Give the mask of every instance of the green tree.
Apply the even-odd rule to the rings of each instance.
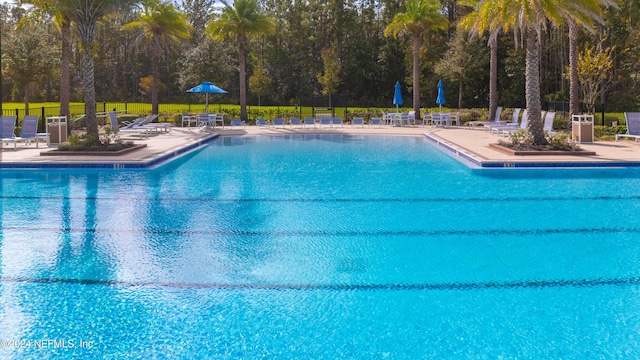
[[[28,115],[30,97],[36,84],[53,75],[53,69],[57,68],[56,59],[59,55],[57,54],[58,48],[50,46],[54,39],[38,24],[25,24],[17,29],[15,33],[6,44],[3,55],[7,74],[11,79],[14,85],[14,88],[18,87],[22,89],[26,112]]]
[[[419,88],[420,76],[420,53],[421,39],[425,32],[429,30],[445,30],[448,22],[447,18],[442,15],[440,4],[438,0],[407,0],[405,3],[405,12],[395,14],[392,22],[388,25],[384,31],[385,36],[393,35],[395,39],[401,33],[406,34],[411,36],[412,44],[413,66],[413,103],[416,119],[420,117],[420,92]]]
[[[613,61],[612,54],[615,48],[609,48],[603,49],[602,43],[595,48],[586,43],[583,51],[578,55],[577,64],[578,76],[581,86],[582,99],[587,106],[587,111],[592,114],[595,110],[595,104],[598,97],[606,91],[611,82],[611,73],[613,66]]]
[[[481,45],[478,39],[470,39],[462,32],[456,32],[450,44],[449,49],[435,67],[435,72],[450,81],[458,83],[458,108],[462,108],[463,85],[471,79],[489,63],[486,48]]]
[[[570,98],[569,103],[570,107],[569,111],[570,115],[579,114],[579,90],[578,59],[577,51],[578,41],[578,26],[581,25],[588,30],[592,30],[592,24],[595,19],[599,24],[604,25],[602,6],[611,6],[616,7],[618,6],[615,0],[574,0],[573,2],[576,8],[570,8],[566,9],[565,16],[567,19],[569,30],[569,76],[570,88],[569,92]]]
[[[272,88],[272,79],[267,73],[262,60],[260,59],[254,69],[253,74],[249,79],[249,87],[251,92],[258,96],[258,104],[260,107],[261,103],[260,100],[262,96],[266,96],[271,92]]]
[[[236,37],[238,48],[240,107],[240,118],[245,121],[248,120],[246,107],[247,99],[246,56],[247,39],[251,36],[270,33],[274,31],[274,24],[270,18],[263,14],[258,4],[257,0],[235,0],[232,6],[223,1],[224,7],[220,14],[214,14],[206,29],[206,34],[215,40],[223,40],[230,37]]]
[[[334,94],[338,89],[340,82],[341,63],[337,56],[335,48],[327,48],[322,51],[322,56],[324,67],[324,74],[318,74],[317,79],[323,88],[322,93],[329,96],[329,105],[331,108],[331,94]]]
[[[23,3],[30,4],[52,16],[55,24],[59,31],[61,36],[60,67],[60,88],[59,92],[60,106],[60,116],[65,116],[70,117],[70,108],[69,108],[71,89],[70,80],[70,69],[72,53],[71,42],[71,17],[70,10],[64,7],[62,2],[55,0],[24,0]]]
[[[151,86],[152,110],[152,114],[158,114],[159,71],[158,63],[160,55],[163,50],[169,50],[173,47],[178,46],[182,40],[189,38],[191,34],[191,27],[184,14],[176,10],[173,4],[157,0],[145,0],[139,9],[136,15],[137,19],[124,25],[122,30],[134,30],[138,32],[136,42],[147,42],[150,46],[151,53],[149,54],[152,64],[152,88]]]

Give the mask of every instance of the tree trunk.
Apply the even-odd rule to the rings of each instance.
[[[461,80],[459,83],[458,106],[458,109],[461,109],[462,107],[463,89],[463,83]]]
[[[247,94],[246,93],[247,88],[246,81],[246,36],[242,35],[238,35],[238,44],[239,66],[239,73],[240,107],[240,117],[242,121],[248,121],[247,111],[246,106],[247,99],[246,98]]]
[[[159,85],[159,67],[158,63],[159,51],[162,51],[156,46],[152,46],[152,52],[151,56],[152,60],[152,94],[151,98],[152,102],[152,114],[158,115],[158,107],[159,101],[158,97]]]
[[[498,49],[497,34],[491,34],[489,43],[490,47],[490,72],[489,95],[489,111],[487,121],[494,121],[498,106],[497,81],[497,75],[498,53]]]
[[[70,100],[70,74],[71,50],[71,44],[70,40],[71,36],[71,22],[64,20],[60,28],[62,41],[61,47],[60,68],[60,116],[66,116],[68,120],[70,117],[70,110],[69,106]],[[72,127],[68,127],[69,132]]]
[[[526,101],[528,122],[527,126],[533,137],[534,144],[539,145],[543,145],[547,143],[544,135],[541,116],[540,83],[539,80],[539,68],[538,35],[536,29],[529,27],[526,30]]]
[[[81,43],[82,71],[83,77],[82,86],[85,105],[85,109],[87,132],[88,135],[98,135],[98,127],[96,113],[95,84],[94,75],[94,63],[93,52],[95,28],[95,22],[87,21],[84,23],[81,22],[77,24],[77,28]]]
[[[420,60],[419,56],[420,42],[420,35],[415,33],[414,33],[412,37],[413,51],[413,101],[414,117],[414,121],[420,119],[420,93],[419,89],[420,73]]]
[[[31,84],[29,83],[27,83],[24,87],[24,98],[25,116],[28,115],[29,115],[29,92]]]
[[[577,47],[578,35],[578,26],[575,20],[571,19],[569,22],[569,52],[570,82],[569,116],[580,113],[579,106],[579,88]]]

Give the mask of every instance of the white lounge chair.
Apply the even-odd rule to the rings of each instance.
[[[351,120],[351,126],[354,126],[359,125],[360,127],[364,127],[364,119],[361,117],[356,117]]]
[[[640,137],[640,112],[625,112],[624,114],[625,116],[627,129],[627,133],[623,134],[616,134],[615,141],[622,137],[626,137],[633,138],[637,142]]]
[[[320,117],[320,125],[322,128],[322,125],[328,125],[330,128],[332,123],[332,118],[330,117]]]
[[[331,126],[336,125],[336,126],[338,125],[342,127],[343,127],[343,119],[341,118],[332,118],[331,121]]]
[[[492,134],[493,132],[492,128],[500,127],[504,127],[504,126],[517,128],[518,127],[521,108],[515,108],[513,113],[511,122],[505,123],[507,122],[500,121],[499,120],[497,124],[490,123],[488,124],[484,124],[484,131],[485,131],[489,130]]]
[[[111,128],[117,133],[136,134],[142,139],[144,137],[148,138],[150,129],[142,128],[124,128],[120,129],[118,123],[116,112],[112,111],[108,113]]]
[[[255,122],[256,127],[267,126],[268,128],[268,121],[266,119],[262,118],[257,118]]]
[[[476,125],[484,125],[489,124],[496,125],[500,123],[500,116],[502,111],[502,107],[498,107],[496,111],[495,118],[491,121],[469,121],[468,126],[472,127]]]
[[[556,132],[553,129],[553,122],[555,118],[556,112],[547,112],[544,118],[543,131],[544,132],[550,134],[548,135],[552,135]]]
[[[383,123],[383,120],[380,118],[371,118],[369,122],[369,125],[370,127],[376,125],[379,127],[382,127]]]

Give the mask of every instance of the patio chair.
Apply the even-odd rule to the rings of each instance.
[[[25,145],[30,145],[32,139],[36,144],[36,148],[39,148],[39,139],[44,139],[48,144],[48,133],[37,133],[37,127],[39,116],[34,116],[28,115],[23,118],[22,125],[21,133],[19,138],[25,141]]]
[[[266,119],[262,118],[257,118],[255,122],[255,125],[258,127],[264,126],[268,126],[268,121]]]
[[[306,127],[308,125],[315,127],[316,125],[315,119],[313,118],[305,118],[303,123],[303,127]]]
[[[182,113],[182,127],[184,127],[186,122],[187,126],[187,127],[191,127],[191,125],[192,123],[196,125],[197,125],[197,118],[187,113]]]
[[[166,132],[170,131],[172,125],[169,123],[156,123],[152,122],[158,118],[158,114],[151,114],[140,121],[133,123],[121,129],[140,129],[155,130],[156,132],[160,130],[164,130]]]
[[[292,117],[294,118],[290,118],[289,123],[291,128],[294,125],[301,125],[300,119],[296,117]]]
[[[625,134],[616,134],[615,140],[617,141],[620,137],[626,137],[633,138],[637,142],[640,137],[640,112],[626,112],[624,113],[626,121],[627,131]]]
[[[328,117],[320,117],[320,126],[325,125],[331,126],[332,122],[332,118]]]
[[[556,132],[553,130],[553,122],[555,118],[556,112],[547,112],[545,116],[544,115],[543,132],[544,132],[550,135],[552,135]]]
[[[331,125],[341,125],[339,126],[343,127],[343,119],[341,118],[332,118],[331,121]]]
[[[488,124],[493,125],[497,125],[501,123],[505,123],[502,121],[500,121],[500,117],[502,109],[502,107],[498,107],[494,118],[492,121],[469,121],[468,126],[472,127],[476,125],[484,125]]]
[[[450,125],[451,113],[449,112],[433,112],[431,115],[431,125],[433,126],[440,127],[447,127]]]
[[[374,126],[372,125],[377,125],[378,127],[382,127],[383,123],[383,122],[382,118],[371,118],[369,122],[369,127]]]
[[[356,117],[351,120],[351,126],[354,126],[359,125],[360,127],[364,127],[364,119],[361,117]]]
[[[528,115],[526,111],[523,113],[522,120],[519,126],[515,127],[502,128],[497,130],[497,133],[502,135],[507,136],[519,130],[527,130],[528,128]],[[546,114],[547,113],[543,111],[541,114],[541,118],[545,118]]]
[[[0,119],[0,141],[5,144],[14,143],[14,150],[18,149],[17,148],[17,140],[21,140],[15,136],[15,125],[17,116],[14,115],[10,116],[2,116]]]
[[[124,128],[120,129],[118,123],[117,116],[115,112],[112,111],[107,113],[109,118],[111,128],[117,133],[133,134],[137,134],[140,138],[147,137],[148,139],[150,129],[144,128]]]
[[[516,128],[519,126],[519,120],[521,109],[519,108],[515,108],[513,113],[511,122],[505,123],[507,122],[500,121],[499,120],[497,124],[492,123],[484,124],[484,131],[490,130],[489,131],[489,132],[493,132],[492,128],[501,127],[506,127],[504,126]]]
[[[272,125],[275,129],[276,126],[281,126],[283,128],[285,127],[285,123],[284,118],[280,118],[282,117],[278,118],[274,118],[272,121]]]
[[[243,129],[245,128],[245,122],[240,119],[232,119],[230,123],[231,128],[232,130],[236,128],[234,127],[239,127]]]

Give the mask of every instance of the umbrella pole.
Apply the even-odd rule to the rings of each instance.
[[[205,113],[208,114],[208,93],[206,93],[206,102],[205,109]]]

